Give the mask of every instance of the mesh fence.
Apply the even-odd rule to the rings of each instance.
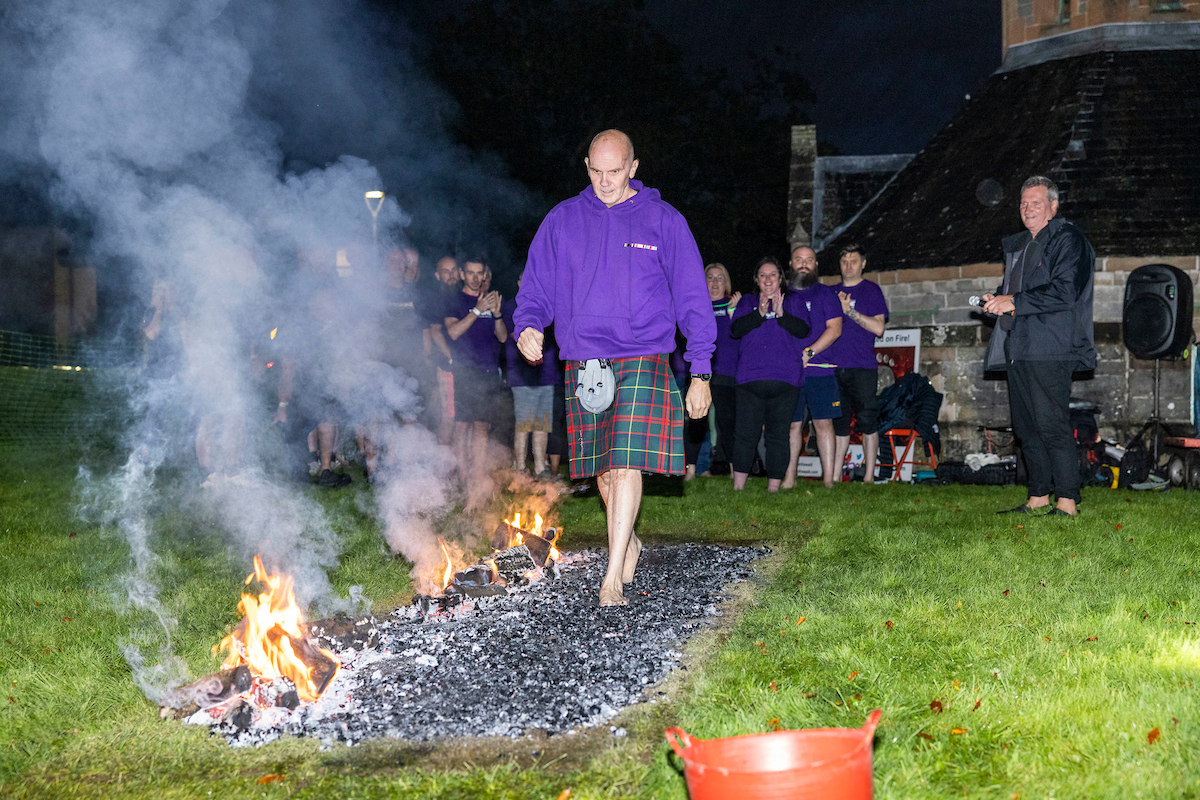
[[[77,445],[88,432],[89,423],[96,420],[98,409],[90,409],[88,404],[98,372],[114,366],[84,345],[76,344],[64,347],[57,344],[52,336],[0,331],[0,449],[6,450],[30,448],[60,449]]]

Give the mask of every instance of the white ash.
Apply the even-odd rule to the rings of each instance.
[[[351,653],[324,695],[315,703],[302,703],[297,710],[275,709],[257,716],[246,730],[234,730],[227,724],[215,726],[235,746],[258,746],[286,734],[318,738],[324,746],[384,737],[421,741],[458,737],[521,736],[534,729],[553,735],[603,725],[624,708],[643,699],[648,691],[679,665],[681,644],[715,617],[726,585],[746,580],[754,571],[750,563],[769,552],[765,548],[682,545],[644,549],[634,581],[625,587],[628,607],[598,608],[596,595],[608,563],[605,553],[564,554],[564,561],[543,579],[506,596],[469,598],[450,612],[424,617],[411,605],[378,622],[379,651]],[[213,725],[216,721],[201,711],[187,721]]]

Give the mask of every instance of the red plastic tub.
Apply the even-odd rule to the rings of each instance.
[[[683,761],[690,800],[762,800],[812,798],[827,800],[869,800],[873,797],[872,776],[872,739],[883,712],[877,709],[871,712],[862,729],[836,728],[791,730],[707,740],[695,739],[680,728],[669,728],[665,732],[668,743]]]

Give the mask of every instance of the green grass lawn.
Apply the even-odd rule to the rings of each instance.
[[[684,782],[661,734],[675,724],[702,738],[798,727],[861,726],[871,708],[884,710],[874,749],[877,798],[1200,797],[1200,599],[1197,589],[1200,496],[1180,491],[1159,495],[1088,489],[1080,521],[997,517],[992,512],[1022,500],[1020,489],[846,485],[829,492],[813,485],[770,497],[761,481],[737,495],[723,479],[698,479],[680,496],[646,496],[637,531],[648,543],[767,541],[777,552],[736,619],[692,647],[690,670],[672,683],[670,701],[632,710],[622,719],[631,735],[617,741],[604,732],[573,748],[505,742],[431,748],[390,742],[322,751],[313,740],[282,741],[254,750],[232,750],[209,732],[163,720],[134,684],[118,644],[153,629],[148,620],[114,605],[128,553],[117,534],[76,519],[72,461],[8,458],[0,469],[0,707],[0,797],[506,798],[605,797],[685,798]],[[196,676],[217,666],[209,648],[232,626],[246,565],[226,555],[220,532],[174,510],[160,519],[160,595],[178,621],[174,646]],[[357,493],[355,488],[322,496],[344,544],[341,566],[330,576],[338,592],[361,583],[380,610],[405,602],[411,592],[406,563],[389,556]],[[603,516],[596,498],[571,498],[560,509],[568,549],[603,542]]]

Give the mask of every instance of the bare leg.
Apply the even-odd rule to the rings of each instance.
[[[835,476],[840,476],[843,465],[844,467],[846,455],[848,451],[850,438],[849,436],[835,436],[835,447],[834,462]],[[836,477],[835,480],[840,480],[840,477]]]
[[[685,468],[684,482],[686,482],[694,480],[696,476],[696,466],[693,464],[688,464]]]
[[[333,423],[326,422],[318,423],[316,428],[319,451],[320,465],[320,470],[323,471],[331,469],[331,460],[334,448],[336,428]]]
[[[768,493],[778,493],[780,489],[781,479],[768,479],[768,487],[767,489]]]
[[[744,489],[748,478],[748,473],[734,471],[732,472],[733,478],[733,487],[736,492]]]
[[[532,440],[533,460],[533,470],[535,475],[540,473],[546,470],[548,441],[549,433],[546,431],[533,431],[531,435]]]
[[[801,446],[803,422],[791,422],[789,430],[790,458],[786,472],[780,488],[789,489],[794,487],[797,479],[798,461]]]
[[[561,462],[561,454],[556,453],[549,456],[550,469],[557,475],[559,471]]]
[[[622,583],[627,570],[631,545],[640,555],[640,542],[634,545],[633,525],[639,509],[642,492],[642,476],[639,469],[616,469],[598,476],[598,485],[605,500],[606,505],[609,545],[609,563],[607,573],[600,589],[600,606],[626,605],[622,590]],[[636,568],[636,556],[633,560],[633,567]],[[630,580],[634,570],[630,569]]]
[[[835,478],[835,468],[837,464],[835,452],[836,448],[835,437],[832,420],[825,419],[821,420],[814,420],[813,424],[816,430],[818,450],[822,467],[824,485],[829,489],[833,486]]]
[[[471,427],[469,423],[453,422],[453,446],[460,480],[466,483],[469,478],[469,450]]]
[[[519,471],[525,471],[528,445],[529,441],[529,431],[516,430],[514,438],[514,468]]]
[[[195,437],[195,448],[198,464],[206,476],[216,471],[216,467],[212,450],[213,446],[212,441],[216,425],[216,415],[203,415],[200,420]]]
[[[245,438],[245,417],[240,414],[230,414],[223,417],[222,421],[221,442],[221,470],[227,474],[232,474],[240,467]]]
[[[470,452],[471,462],[469,476],[467,480],[468,492],[468,501],[467,508],[470,510],[482,507],[490,497],[492,492],[492,481],[490,473],[491,464],[488,457],[489,440],[488,435],[489,424],[485,422],[476,422],[467,426],[471,432]]]
[[[865,471],[864,478],[864,483],[874,483],[876,462],[879,448],[879,433],[868,434],[863,436],[864,460]]]

